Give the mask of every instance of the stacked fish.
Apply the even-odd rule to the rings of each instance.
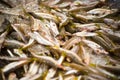
[[[119,9],[115,8],[111,8],[107,6],[105,0],[1,0],[0,3],[0,76],[0,80],[119,80],[120,78],[120,24],[120,20]]]

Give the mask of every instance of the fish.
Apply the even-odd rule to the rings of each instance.
[[[61,23],[59,25],[60,29],[63,25],[64,26],[68,24],[70,20],[66,15],[61,13],[54,10],[50,11],[55,15],[59,16]]]
[[[31,60],[22,60],[18,61],[10,63],[3,68],[2,71],[3,73],[4,71],[4,73],[14,69],[23,65],[29,62]],[[14,65],[14,66],[13,67],[13,65]]]
[[[1,61],[2,60],[13,61],[15,61],[26,60],[30,58],[26,58],[22,57],[24,58],[20,57],[10,57],[4,56],[0,56]]]
[[[4,43],[4,46],[15,47],[19,47],[19,48],[24,46],[26,45],[22,42],[16,40],[12,40],[6,39]]]
[[[42,37],[38,32],[34,32],[32,33],[28,33],[29,36],[34,39],[39,43],[44,45],[53,46],[55,45],[51,42]]]
[[[20,29],[19,25],[15,24],[11,26],[14,28],[13,29],[18,33],[22,40],[26,43],[27,42],[25,38],[25,36]]]
[[[120,50],[120,40],[119,36],[120,30],[119,25],[120,27],[119,12],[119,0],[0,0],[0,58],[0,76],[2,80],[14,80],[12,79],[21,80],[89,80],[87,79],[94,80],[107,80],[111,79],[115,80],[119,80],[119,69],[120,61],[119,56]],[[116,8],[114,7],[112,6],[116,6]],[[113,5],[112,4],[113,1]]]
[[[80,64],[80,65],[84,65],[84,63],[82,63],[82,61],[80,57],[76,54],[73,52],[69,50],[57,47],[51,47],[54,49],[60,52],[62,52],[67,56],[71,58],[74,62]]]
[[[97,54],[101,53],[108,54],[108,52],[104,50],[101,46],[96,43],[93,42],[89,40],[83,40],[83,42],[94,50]]]
[[[39,56],[33,53],[32,54],[33,56],[40,59],[41,61],[50,65],[56,68],[59,68],[64,70],[64,67],[63,66],[58,64],[57,61],[50,57],[46,56]]]
[[[57,23],[58,23],[58,19],[55,15],[44,13],[42,13],[38,12],[40,13],[36,12],[37,13],[33,12],[28,12],[31,14],[36,17],[46,19],[51,20]]]
[[[8,32],[9,31],[6,31],[0,35],[0,50],[1,52],[2,45],[4,41],[6,36],[7,36]]]

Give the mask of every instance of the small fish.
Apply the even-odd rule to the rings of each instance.
[[[61,23],[59,24],[60,28],[68,24],[70,20],[69,19],[66,15],[61,13],[54,10],[50,11],[55,15],[59,16]]]
[[[39,59],[43,62],[48,64],[56,68],[59,68],[64,70],[64,68],[61,64],[60,66],[57,61],[50,57],[46,56],[40,56],[33,53],[32,54],[33,56]]]
[[[19,6],[14,8],[10,9],[12,8],[4,9],[0,9],[0,12],[6,14],[13,15],[17,16],[25,14],[23,13],[23,9],[21,7],[23,6]]]
[[[31,14],[36,17],[45,19],[52,20],[57,23],[59,22],[56,16],[51,14],[39,12],[40,13],[36,12],[28,12]]]
[[[38,71],[39,67],[39,63],[38,65],[36,61],[33,61],[30,65],[29,69],[26,75],[35,75]]]
[[[21,47],[25,46],[26,45],[22,42],[16,40],[12,40],[6,39],[4,43],[4,46],[7,46],[15,48],[16,47],[20,48]]]
[[[83,31],[81,32],[77,32],[72,35],[74,36],[85,37],[96,36],[98,34],[96,33],[89,32]]]
[[[21,57],[26,58],[28,58],[26,54],[20,49],[14,49],[14,51],[13,49],[14,53]]]
[[[32,32],[34,33],[28,33],[29,36],[34,39],[39,43],[44,45],[53,46],[54,46],[54,44],[44,38],[37,32]]]
[[[53,68],[50,68],[48,71],[48,72],[45,79],[48,80],[52,79],[55,75],[57,73],[57,69]]]
[[[6,31],[0,35],[0,50],[1,52],[2,45],[5,40],[5,38],[8,33],[8,31]]]
[[[12,26],[13,28],[19,35],[24,42],[27,42],[25,38],[25,36],[20,29],[20,26],[16,24],[13,24]]]
[[[46,55],[50,55],[50,51],[48,49],[47,50],[45,46],[38,44],[35,44],[31,45],[29,48],[28,46],[28,51],[30,51],[30,52],[35,54],[44,55],[45,56]]]
[[[78,0],[74,1],[70,6],[69,12],[70,10],[70,12],[74,12],[82,10],[86,10],[85,11],[92,9],[101,2],[96,0],[93,1],[89,0],[85,0],[79,1]]]
[[[34,68],[33,67],[36,66],[37,67],[36,69],[37,69],[37,73],[33,75],[32,73],[29,73],[27,74],[21,78],[20,78],[20,80],[36,80],[36,79],[41,79],[44,76],[44,73],[46,73],[47,70],[48,68],[47,65],[44,64],[39,64],[39,66],[37,66],[38,64],[37,65],[33,65],[34,64],[34,61],[33,64],[30,65],[33,65],[32,67],[32,71],[34,71]],[[39,68],[38,68],[39,67]]]
[[[66,72],[65,75],[67,75],[74,74],[78,72],[78,70],[70,70]]]
[[[1,61],[2,60],[13,61],[14,61],[27,60],[28,59],[29,61],[29,58],[19,57],[10,57],[4,56],[0,56]]]
[[[93,41],[94,41],[101,46],[106,50],[109,51],[111,48],[107,42],[102,38],[99,36],[94,36],[92,37],[91,37]]]
[[[57,23],[55,23],[52,21],[50,21],[50,28],[54,34],[54,36],[60,35],[59,34],[58,28],[56,24]]]
[[[101,23],[95,23],[83,24],[75,23],[76,30],[77,32],[82,31],[86,31],[90,32],[94,31],[99,30],[101,26],[105,26]]]
[[[75,53],[69,50],[57,47],[51,47],[54,49],[60,52],[61,53],[65,53],[65,55],[71,58],[73,62],[77,63],[81,65],[84,65],[84,63],[82,63],[82,61],[80,57]]]
[[[71,2],[65,2],[56,6],[59,8],[65,8],[70,6]]]
[[[80,64],[72,63],[67,63],[67,65],[76,70],[81,71],[87,72],[88,71],[89,72],[90,71],[87,67],[79,65]]]
[[[63,48],[67,49],[71,49],[69,48],[71,47],[75,44],[79,43],[81,40],[81,38],[77,37],[72,37],[72,38],[65,42],[63,46]]]
[[[114,13],[114,11],[112,10],[107,9],[97,8],[98,9],[94,9],[87,12],[87,14],[93,15],[99,18],[104,17],[110,14]]]
[[[113,31],[112,29],[106,28],[102,28],[103,32],[103,34],[104,32],[106,36],[107,36],[112,40],[118,42],[120,41],[120,32],[118,31]]]
[[[76,19],[82,20],[82,21],[87,23],[92,22],[101,22],[99,21],[103,22],[102,19],[107,16],[115,13],[117,11],[113,10],[105,9],[97,8],[99,9],[94,9],[87,12],[83,12],[83,14],[80,14],[76,13],[78,14],[73,14],[73,17],[78,18]]]
[[[28,63],[29,62],[31,61],[29,60],[21,60],[19,61],[18,61],[10,63],[3,68],[2,70],[4,73],[17,68],[23,66],[23,65]],[[14,65],[14,66],[13,67],[13,65]]]
[[[81,43],[80,42],[78,54],[81,58],[85,64],[89,65],[90,61],[90,53],[92,53],[92,50],[90,49],[86,46]]]
[[[94,50],[97,54],[101,53],[108,54],[108,52],[104,50],[105,49],[98,44],[92,41],[88,40],[83,40],[84,43]]]

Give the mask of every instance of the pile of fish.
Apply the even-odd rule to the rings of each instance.
[[[120,78],[120,21],[119,10],[108,7],[105,0],[0,0],[0,80],[119,80]]]

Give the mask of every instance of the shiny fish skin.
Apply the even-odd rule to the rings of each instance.
[[[120,12],[118,8],[112,8],[110,5],[115,6],[108,2],[112,2],[120,2],[116,0],[0,0],[0,79],[3,80],[120,80],[120,58],[120,22],[119,17],[120,19]],[[117,3],[115,3],[117,7]]]

